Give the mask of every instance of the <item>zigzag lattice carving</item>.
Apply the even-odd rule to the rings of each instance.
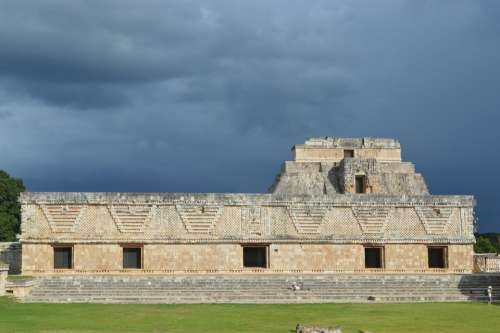
[[[223,211],[223,206],[215,204],[177,204],[176,209],[184,224],[186,229],[189,233],[210,233],[214,227],[215,223],[219,218]]]
[[[110,205],[109,208],[110,213],[119,231],[123,233],[142,232],[145,224],[151,218],[152,212],[152,206],[134,205]]]
[[[353,206],[352,209],[353,213],[357,220],[364,234],[379,234],[383,233],[385,228],[391,207],[379,206]]]
[[[84,207],[81,205],[41,205],[42,210],[49,223],[50,228],[54,232],[74,232],[75,227],[82,213]]]
[[[295,226],[298,233],[307,234],[315,234],[319,233],[319,229],[323,221],[323,217],[324,217],[328,207],[316,205],[292,205],[287,207],[291,218]]]
[[[448,207],[426,207],[418,206],[414,208],[422,222],[427,233],[432,234],[442,234],[444,233],[449,222],[454,208]]]

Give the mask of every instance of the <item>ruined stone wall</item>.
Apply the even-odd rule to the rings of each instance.
[[[448,245],[448,267],[443,269],[428,269],[427,246],[423,244],[389,244],[381,245],[384,249],[384,269],[364,269],[364,246],[360,244],[313,244],[288,243],[286,244],[269,244],[269,268],[243,268],[243,247],[239,244],[144,244],[143,249],[143,269],[122,269],[122,246],[118,244],[75,244],[73,249],[74,261],[73,270],[53,270],[53,247],[47,244],[25,244],[23,268],[23,274],[33,275],[57,273],[72,274],[97,273],[101,274],[112,273],[223,273],[263,272],[272,273],[321,272],[330,273],[379,272],[433,273],[437,272],[450,273],[471,273],[473,268],[473,250],[471,245]]]
[[[9,265],[9,274],[19,274],[21,271],[21,264],[22,260],[21,255],[21,244],[18,242],[0,242],[0,260]]]

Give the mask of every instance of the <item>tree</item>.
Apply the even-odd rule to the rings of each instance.
[[[476,239],[476,244],[474,245],[474,249],[475,253],[496,253],[497,249],[493,245],[489,239],[489,238],[482,236],[478,236]]]
[[[476,235],[476,237],[478,236],[487,238],[496,249],[496,252],[500,252],[500,241],[499,243],[500,237],[500,233],[492,232],[488,233],[484,233]]]
[[[6,172],[0,169],[0,241],[15,241],[16,237],[16,234],[20,232],[20,206],[18,199],[19,194],[25,190],[23,182],[21,179],[12,177]]]

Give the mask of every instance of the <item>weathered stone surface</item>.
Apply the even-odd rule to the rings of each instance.
[[[9,265],[9,274],[19,274],[21,271],[21,244],[18,242],[0,242],[0,260]]]

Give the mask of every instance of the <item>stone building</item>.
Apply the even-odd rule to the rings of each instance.
[[[473,268],[473,196],[430,195],[424,180],[412,163],[402,162],[400,143],[394,139],[325,137],[309,139],[304,144],[293,146],[293,161],[286,161],[268,192],[263,194],[165,193],[22,193],[22,273],[32,275],[53,274],[152,273],[167,274],[188,273],[366,273],[377,272],[418,273],[470,273]]]

